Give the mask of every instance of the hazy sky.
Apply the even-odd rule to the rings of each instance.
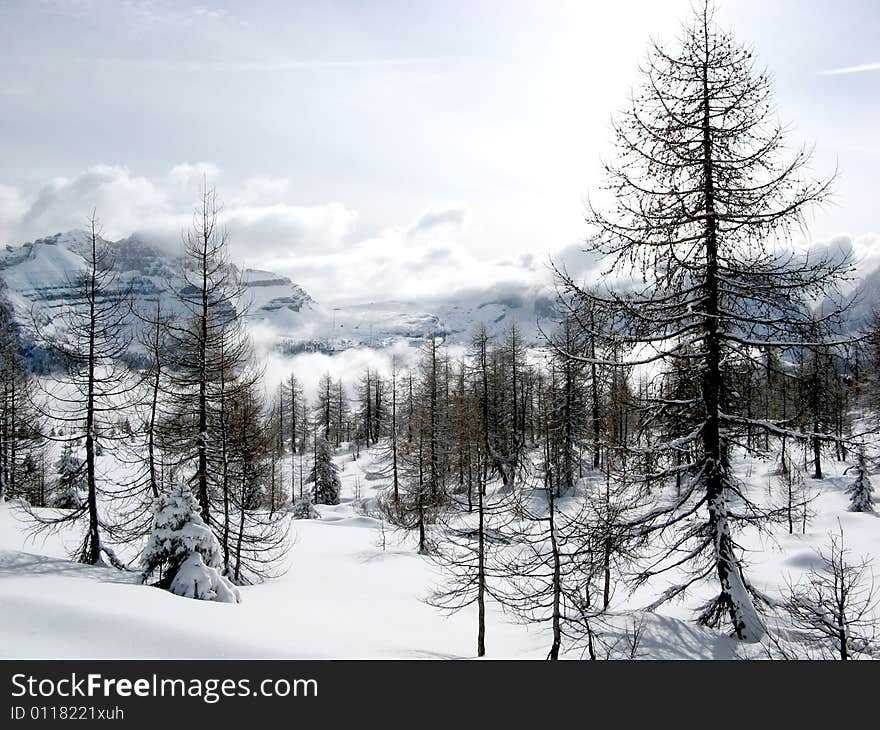
[[[15,243],[79,225],[94,205],[113,239],[139,230],[177,240],[204,173],[224,200],[236,258],[248,264],[287,272],[321,299],[371,299],[439,293],[489,280],[529,282],[542,275],[547,256],[583,239],[583,198],[599,183],[599,159],[609,151],[609,119],[624,101],[650,37],[671,38],[690,7],[688,0],[581,2],[457,2],[242,2],[189,4],[181,1],[0,0],[0,243]],[[791,125],[791,141],[816,144],[815,169],[820,175],[841,168],[835,206],[816,214],[811,236],[821,242],[846,233],[863,248],[878,241],[876,168],[880,162],[880,3],[875,0],[729,0],[720,5],[719,20],[756,49],[776,78],[779,116]]]

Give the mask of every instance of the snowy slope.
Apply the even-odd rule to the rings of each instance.
[[[84,253],[88,244],[87,234],[82,231],[70,231],[8,249],[0,258],[0,271],[16,317],[27,333],[31,331],[34,320],[50,324],[54,323],[61,308],[77,302],[76,279],[85,270]],[[132,292],[134,309],[150,312],[158,298],[165,312],[172,312],[179,309],[172,294],[174,288],[181,286],[178,262],[158,248],[138,238],[130,237],[111,243],[118,273],[115,289],[107,293],[108,299],[118,298],[128,291]],[[276,316],[283,325],[280,313],[306,311],[313,303],[309,295],[288,279],[267,272],[243,271],[253,318]]]
[[[322,520],[294,522],[296,541],[291,553],[289,571],[280,579],[242,589],[243,603],[234,605],[189,600],[154,588],[135,585],[132,578],[114,570],[81,566],[65,560],[65,536],[53,536],[46,543],[28,544],[11,505],[0,503],[0,613],[9,619],[0,628],[0,657],[290,657],[302,658],[369,657],[455,658],[473,655],[473,617],[468,614],[447,618],[422,601],[439,577],[431,566],[408,546],[379,547],[377,522],[353,510],[353,492],[370,490],[363,471],[366,457],[357,465],[347,456],[337,458],[343,470],[343,503],[335,507],[319,506]],[[497,611],[492,613],[496,656],[542,656],[544,639],[508,623]]]
[[[369,453],[356,462],[345,451],[335,457],[342,470],[343,500],[339,506],[318,506],[322,520],[292,522],[295,539],[287,574],[261,585],[244,587],[242,604],[221,604],[181,598],[155,588],[137,585],[130,574],[73,564],[64,558],[73,541],[72,535],[55,535],[44,542],[30,543],[12,505],[0,505],[0,655],[4,657],[198,657],[317,658],[352,657],[454,658],[475,656],[476,609],[448,616],[426,604],[423,600],[443,578],[429,560],[417,554],[410,539],[398,540],[389,529],[385,531],[386,547],[383,551],[380,523],[355,509],[355,495],[368,499],[384,484],[374,476]],[[841,464],[829,466],[834,477],[809,485],[822,491],[814,507],[818,514],[805,535],[777,532],[773,537],[743,536],[752,580],[771,596],[815,563],[814,548],[825,544],[827,534],[842,525],[854,556],[880,556],[880,523],[876,515],[848,513]],[[702,628],[693,623],[693,609],[706,597],[698,593],[653,614],[635,613],[635,620],[643,622],[643,633],[637,654],[641,658],[683,658],[730,659],[739,656],[761,656],[761,647],[744,647],[722,633]],[[487,657],[544,659],[550,642],[547,630],[516,624],[490,603],[487,624]],[[738,469],[755,495],[767,491],[772,479],[764,462],[741,462]],[[613,606],[617,611],[642,607],[652,596],[637,594],[630,598],[621,587],[614,593]],[[609,635],[623,637],[634,617],[619,615]]]

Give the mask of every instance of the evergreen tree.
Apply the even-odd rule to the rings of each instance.
[[[552,374],[548,395],[550,440],[556,496],[570,496],[575,490],[577,481],[583,470],[582,443],[591,436],[592,419],[590,414],[586,374],[590,367],[575,356],[582,355],[587,351],[577,331],[577,322],[569,317],[561,321],[553,339],[553,351]]]
[[[320,519],[320,514],[315,508],[310,495],[306,495],[296,499],[293,503],[290,510],[290,515],[292,519]]]
[[[797,523],[800,522],[802,534],[806,532],[806,526],[810,516],[809,505],[811,499],[807,492],[803,472],[790,458],[788,448],[783,446],[780,457],[779,484],[783,493],[784,504],[783,509],[787,522],[789,534],[793,534]]]
[[[393,499],[384,498],[380,503],[383,514],[390,523],[405,530],[416,530],[418,534],[418,550],[420,554],[429,554],[430,550],[428,530],[434,519],[440,504],[434,497],[429,479],[431,464],[428,446],[430,430],[430,405],[415,398],[415,391],[409,389],[413,380],[408,378],[408,391],[407,438],[400,443],[397,462],[399,482],[397,491],[393,495]]]
[[[283,423],[279,423],[282,440],[289,444],[291,482],[291,497],[294,497],[294,486],[297,480],[297,453],[304,451],[303,440],[308,431],[306,420],[302,414],[307,411],[302,385],[292,372],[283,384],[280,397]]]
[[[488,498],[482,484],[476,490],[475,504],[465,511],[462,495],[457,495],[452,499],[451,508],[445,511],[441,518],[442,529],[438,538],[433,544],[432,558],[445,574],[446,582],[444,586],[435,590],[429,598],[430,604],[451,612],[457,612],[471,605],[477,606],[477,632],[476,651],[478,657],[486,654],[486,605],[489,598],[495,596],[495,571],[490,567],[494,545],[507,543],[507,539],[498,528],[497,524],[503,524],[504,514],[512,508],[505,503],[505,498]]]
[[[869,477],[864,445],[860,445],[856,453],[856,463],[847,470],[854,475],[846,493],[850,495],[850,504],[849,511],[854,512],[874,512],[873,493],[873,486]]]
[[[597,612],[593,604],[591,585],[595,565],[587,534],[582,527],[586,517],[581,508],[563,509],[557,496],[548,451],[546,447],[540,470],[532,476],[540,482],[524,481],[514,493],[516,520],[511,520],[505,531],[505,537],[511,547],[494,552],[490,574],[500,579],[502,584],[492,594],[525,623],[550,627],[551,644],[546,658],[557,661],[566,645],[584,644],[594,658],[593,620]]]
[[[335,446],[339,447],[343,440],[349,440],[348,432],[349,428],[349,410],[348,398],[342,380],[340,379],[336,382],[333,398],[333,429]]]
[[[335,505],[340,503],[341,482],[338,471],[338,467],[333,461],[332,448],[327,440],[319,436],[316,440],[314,461],[307,482],[313,484],[314,500],[316,504]]]
[[[152,529],[142,556],[142,579],[145,583],[150,577],[157,575],[156,585],[178,595],[196,599],[226,602],[240,602],[239,590],[222,576],[218,568],[222,567],[221,550],[216,538],[200,516],[197,503],[188,485],[179,480],[168,493],[163,492],[154,499]]]
[[[287,550],[287,522],[285,517],[271,509],[267,512],[266,505],[269,488],[269,453],[272,444],[271,433],[266,429],[263,405],[255,384],[237,391],[227,403],[224,413],[227,425],[221,430],[228,443],[226,448],[228,500],[224,501],[224,522],[228,527],[223,534],[229,548],[224,550],[224,572],[236,584],[250,583],[276,576],[279,561]]]
[[[479,408],[481,435],[484,450],[488,458],[484,463],[484,468],[500,477],[505,488],[511,487],[513,481],[514,466],[511,462],[508,454],[502,453],[499,434],[499,422],[504,420],[499,415],[491,384],[494,379],[492,364],[492,349],[485,325],[479,325],[471,341],[471,355],[472,367],[476,374],[476,389]]]
[[[63,445],[61,454],[55,465],[57,480],[51,496],[48,502],[49,506],[64,509],[80,509],[85,503],[85,498],[88,488],[84,461],[73,453],[72,444],[68,442]]]
[[[390,481],[389,489],[393,506],[399,506],[401,487],[400,440],[403,420],[400,407],[400,376],[397,356],[393,355],[391,363],[391,375],[386,387],[390,401],[386,427],[387,440],[378,447],[377,454],[378,473]]]
[[[441,503],[445,498],[446,461],[448,446],[444,432],[444,418],[442,394],[445,390],[444,375],[444,363],[445,355],[441,350],[441,342],[438,336],[432,333],[427,338],[422,350],[418,373],[418,395],[423,404],[420,422],[421,453],[425,459],[425,466],[419,482],[427,489],[428,498],[435,504]]]
[[[838,417],[837,410],[844,405],[838,401],[838,386],[840,379],[834,354],[821,346],[813,348],[806,348],[800,352],[797,370],[797,391],[799,410],[799,422],[804,432],[812,454],[813,479],[823,479],[822,462],[823,441],[830,440],[829,436],[838,436]],[[812,338],[821,343],[820,327],[816,326]]]
[[[357,391],[358,405],[358,422],[355,433],[355,437],[359,444],[362,440],[368,448],[372,442],[373,434],[373,410],[374,406],[373,391],[373,383],[371,371],[367,369],[362,378]]]
[[[15,493],[24,497],[28,503],[35,507],[46,507],[52,496],[53,486],[49,477],[51,467],[48,455],[49,448],[44,444],[37,448],[29,450],[22,463]]]

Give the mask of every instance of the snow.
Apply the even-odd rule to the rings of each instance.
[[[286,574],[263,584],[241,587],[241,604],[193,600],[139,583],[139,574],[72,563],[64,557],[75,536],[62,533],[34,543],[26,538],[26,528],[12,504],[0,506],[0,657],[265,658],[453,658],[476,656],[476,606],[450,616],[424,602],[443,577],[430,560],[418,555],[413,539],[385,529],[385,551],[379,522],[357,508],[356,489],[369,501],[383,483],[367,478],[374,454],[365,451],[356,463],[346,451],[335,455],[343,485],[340,505],[316,505],[321,520],[293,520],[294,541]],[[853,556],[880,556],[880,523],[876,514],[848,512],[846,465],[828,463],[829,478],[820,483],[807,479],[810,490],[822,489],[813,507],[817,514],[805,535],[777,532],[772,536],[745,535],[748,580],[758,589],[773,596],[816,564],[815,548],[826,544],[828,534],[842,526]],[[626,656],[625,635],[635,621],[642,624],[642,638],[634,654],[641,658],[688,659],[724,659],[761,655],[761,645],[745,644],[694,623],[694,609],[714,593],[710,584],[704,594],[696,593],[657,612],[615,616],[611,633]],[[487,658],[545,658],[550,644],[549,631],[517,624],[490,602],[487,617]],[[751,490],[766,492],[773,480],[767,463],[743,461],[736,468]],[[657,593],[627,597],[619,586],[611,604],[618,610],[646,606]]]
[[[164,568],[171,579],[168,589],[176,595],[197,599],[233,603],[240,602],[240,591],[217,571],[222,565],[220,546],[216,538],[197,512],[197,503],[187,484],[182,481],[175,484],[170,494],[161,494],[154,499],[152,529],[141,561],[144,568],[144,579],[148,578],[159,568]]]
[[[446,334],[449,342],[467,343],[476,321],[485,322],[492,334],[498,335],[512,322],[518,323],[526,340],[535,344],[539,339],[536,322],[548,329],[552,319],[552,290],[546,287],[510,290],[498,287],[415,301],[391,301],[318,303],[300,286],[284,275],[257,269],[245,269],[241,272],[246,288],[245,303],[251,335],[268,351],[276,349],[289,355],[308,353],[338,353],[353,349],[390,349],[418,345],[426,335],[437,332]],[[71,283],[86,269],[82,254],[89,242],[85,231],[74,230],[15,246],[0,253],[0,275],[4,280],[17,320],[29,330],[32,309],[50,326],[55,313],[72,297]],[[151,307],[158,296],[166,312],[178,309],[168,289],[168,281],[180,285],[175,258],[143,238],[133,236],[110,243],[116,257],[120,290],[131,287],[136,308]]]
[[[175,595],[202,600],[209,600],[227,603],[240,603],[240,591],[222,576],[215,567],[206,564],[202,555],[197,552],[193,552],[183,561],[174,577],[169,589]]]
[[[292,519],[321,519],[320,513],[316,510],[312,501],[308,495],[295,500],[289,510]]]

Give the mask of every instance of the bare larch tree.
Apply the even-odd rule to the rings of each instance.
[[[678,575],[658,603],[680,595],[692,584],[715,575],[720,593],[703,608],[700,621],[714,626],[726,619],[739,639],[758,640],[765,632],[755,603],[756,593],[745,577],[734,536],[737,525],[765,523],[770,516],[752,503],[733,474],[729,455],[747,426],[780,435],[787,430],[784,423],[748,418],[730,386],[732,356],[758,358],[762,351],[834,346],[830,337],[815,338],[817,328],[832,330],[841,307],[831,305],[820,317],[810,316],[810,304],[825,297],[835,302],[835,282],[848,271],[849,262],[796,253],[790,245],[792,231],[803,225],[805,211],[829,197],[830,180],[818,181],[808,175],[809,152],[802,148],[785,160],[783,128],[774,120],[771,76],[756,67],[753,53],[716,25],[709,4],[698,7],[674,48],[653,43],[641,72],[644,80],[614,124],[617,157],[604,165],[610,203],[589,202],[590,248],[605,256],[611,272],[632,274],[625,286],[606,285],[601,293],[591,293],[563,274],[564,291],[615,313],[627,327],[613,344],[624,349],[628,357],[599,365],[639,367],[646,372],[686,366],[698,384],[690,398],[670,399],[647,380],[642,399],[657,416],[681,409],[697,416],[693,429],[676,439],[653,431],[651,411],[643,415],[651,438],[650,459],[629,474],[649,487],[650,503],[632,513],[628,525],[634,536],[660,548],[640,577],[645,580],[660,573]],[[664,488],[677,474],[682,478],[679,495]]]

